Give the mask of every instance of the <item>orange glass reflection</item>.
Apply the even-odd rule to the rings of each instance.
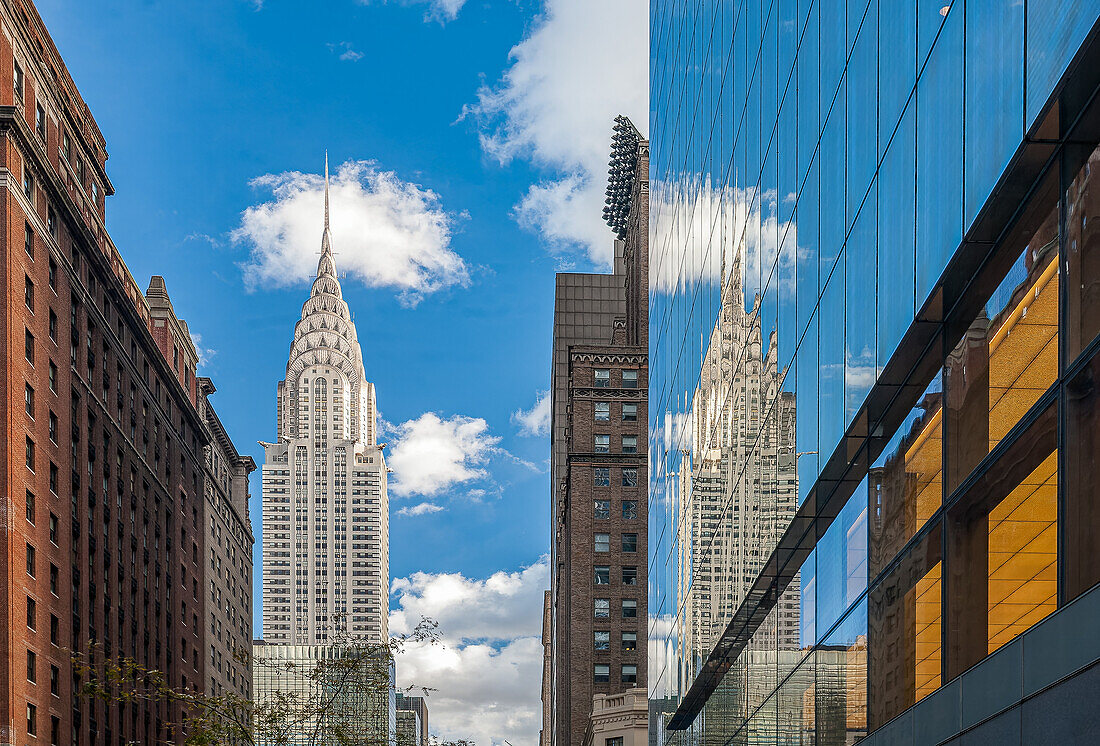
[[[942,562],[937,562],[924,577],[917,582],[914,589],[915,597],[916,661],[915,668],[915,702],[938,689],[941,683],[941,657],[942,651],[941,616]]]
[[[1057,451],[1038,467],[989,514],[988,633],[988,653],[993,652],[1055,610],[1057,602]]]

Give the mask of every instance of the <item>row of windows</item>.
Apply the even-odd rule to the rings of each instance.
[[[610,566],[594,566],[594,583],[597,585],[610,585],[611,571]],[[637,586],[638,570],[637,566],[625,566],[621,568],[622,574],[622,584],[629,586]]]
[[[609,651],[611,644],[611,631],[606,631],[596,630],[594,633],[594,650],[599,651]],[[632,631],[622,631],[620,637],[620,650],[627,652],[637,651],[637,633]]]
[[[594,420],[597,422],[609,422],[611,417],[611,402],[595,402],[594,407]],[[626,422],[637,422],[638,405],[634,403],[623,403],[621,406],[621,421]]]
[[[638,487],[638,469],[635,467],[621,469],[621,486],[628,487]],[[610,467],[595,467],[593,471],[593,484],[598,487],[603,486],[610,486]]]
[[[621,370],[621,388],[638,388],[638,370],[634,369]],[[605,388],[611,386],[611,369],[595,369],[594,374],[595,386]]]
[[[635,533],[624,533],[621,537],[622,552],[632,553],[637,551],[637,543],[638,535]],[[610,552],[610,534],[604,533],[596,533],[594,537],[594,547],[596,552]]]
[[[637,666],[634,664],[622,664],[621,669],[621,682],[625,684],[632,684],[637,682]],[[610,668],[609,664],[594,664],[594,677],[593,679],[595,683],[610,683]]]
[[[610,618],[611,599],[607,598],[596,598],[594,601],[594,617],[600,619],[605,619]],[[637,618],[637,601],[633,599],[622,599],[621,604],[621,619]]]
[[[635,435],[623,435],[621,439],[621,452],[625,454],[630,454],[637,453],[637,445],[638,437]],[[610,435],[604,434],[596,434],[594,437],[594,451],[597,453],[610,453]]]
[[[594,518],[600,520],[606,520],[610,519],[611,511],[611,501],[598,499],[594,501]],[[637,519],[637,500],[622,500],[622,518],[625,520]]]

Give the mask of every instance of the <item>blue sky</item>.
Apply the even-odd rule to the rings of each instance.
[[[275,436],[275,386],[283,376],[292,330],[308,289],[301,263],[316,260],[322,215],[311,208],[325,148],[341,181],[333,201],[334,240],[346,298],[355,316],[366,364],[394,450],[405,448],[392,501],[390,575],[405,580],[392,602],[400,626],[407,610],[463,621],[480,612],[515,624],[492,624],[481,663],[500,678],[502,666],[521,679],[538,675],[537,629],[548,544],[548,443],[531,411],[548,384],[554,271],[599,268],[611,252],[611,235],[599,221],[611,118],[621,111],[646,126],[646,2],[640,0],[437,0],[292,2],[288,0],[119,0],[110,4],[39,0],[39,10],[108,142],[108,172],[118,193],[107,201],[108,228],[139,283],[163,274],[178,314],[187,321],[207,359],[201,369],[218,387],[214,403],[240,451],[259,456],[257,441]],[[489,742],[533,743],[537,737],[537,681],[523,681],[523,700],[504,690],[482,692],[485,707],[514,710],[521,716],[465,720],[456,706],[448,710],[446,688],[475,675],[473,632],[453,633],[450,670],[429,662],[407,665],[439,688],[437,730]],[[259,539],[259,473],[253,481],[253,521]],[[256,628],[259,632],[259,545],[257,541]],[[395,515],[423,504],[418,515]]]

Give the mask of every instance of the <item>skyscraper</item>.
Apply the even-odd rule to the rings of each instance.
[[[648,144],[627,118],[616,119],[605,218],[616,234],[613,274],[561,273],[557,274],[552,365],[552,542],[551,589],[543,619],[548,623],[549,666],[544,670],[544,726],[540,742],[557,746],[580,744],[592,719],[594,694],[618,694],[646,683],[647,597],[646,473],[648,446],[646,435],[648,370],[646,277],[648,272]]]
[[[388,497],[384,445],[376,442],[376,410],[374,386],[366,380],[357,332],[337,276],[330,233],[328,168],[326,155],[324,225],[317,274],[294,331],[285,377],[278,385],[278,442],[265,444],[263,475],[263,633],[268,644],[324,645],[337,625],[356,638],[379,643],[388,637]]]

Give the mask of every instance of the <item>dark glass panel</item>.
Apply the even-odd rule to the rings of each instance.
[[[1067,150],[1071,180],[1066,190],[1065,249],[1066,303],[1066,344],[1068,361],[1075,360],[1100,331],[1100,148],[1077,147],[1069,146]]]
[[[1066,386],[1067,418],[1065,429],[1065,501],[1064,556],[1065,599],[1071,600],[1100,582],[1100,501],[1097,497],[1100,493],[1100,355],[1096,355]]]

